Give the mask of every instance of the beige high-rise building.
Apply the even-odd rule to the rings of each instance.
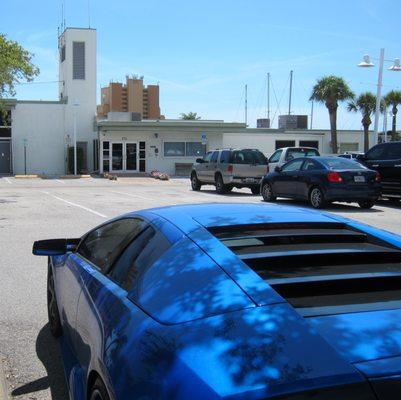
[[[144,86],[143,82],[143,78],[129,77],[127,76],[125,84],[117,82],[112,82],[106,87],[101,87],[101,104],[97,106],[97,112],[98,118],[103,118],[107,117],[107,113],[111,111],[124,112],[131,112],[139,114],[142,119],[160,119],[165,118],[160,114],[159,97],[159,85],[150,85]]]

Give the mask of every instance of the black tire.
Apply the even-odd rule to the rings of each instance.
[[[191,186],[193,191],[198,191],[200,190],[202,185],[201,184],[197,177],[196,173],[192,173],[191,178]]]
[[[60,337],[62,334],[62,327],[55,292],[54,282],[53,275],[51,267],[49,262],[48,268],[47,289],[47,303],[48,317],[51,334],[56,338]]]
[[[272,187],[271,187],[270,183],[264,183],[262,187],[261,192],[263,199],[266,202],[271,202],[276,200],[276,198],[273,193]]]
[[[309,202],[312,207],[316,209],[320,209],[324,207],[326,203],[325,200],[323,191],[318,187],[314,187],[310,190],[309,197]]]
[[[260,186],[254,186],[250,187],[252,194],[256,195],[260,194]]]
[[[363,209],[369,209],[373,207],[375,203],[375,201],[373,200],[364,200],[366,201],[362,201],[358,202],[358,205]]]
[[[388,197],[390,198],[386,198],[394,205],[399,205],[401,200],[400,198],[392,197]]]
[[[97,378],[91,389],[90,395],[89,396],[89,400],[110,400],[107,390],[104,384],[100,378]]]
[[[215,185],[217,193],[222,194],[226,193],[227,191],[227,185],[224,184],[223,179],[221,175],[222,174],[217,174],[215,178]]]

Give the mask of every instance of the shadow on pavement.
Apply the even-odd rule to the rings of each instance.
[[[50,388],[51,396],[52,400],[68,400],[69,397],[64,375],[60,347],[58,342],[50,333],[49,325],[47,323],[40,331],[36,340],[36,351],[38,357],[46,369],[47,375],[17,388],[12,391],[12,396],[20,396],[25,395]]]

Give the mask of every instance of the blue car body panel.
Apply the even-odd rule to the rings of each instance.
[[[126,216],[140,216],[163,233],[172,245],[149,269],[138,290],[128,293],[77,253],[51,257],[51,264],[55,278],[56,293],[63,330],[61,345],[67,382],[72,399],[85,399],[88,392],[88,382],[93,372],[102,378],[112,399],[267,399],[303,392],[313,393],[315,399],[374,399],[378,397],[368,382],[382,376],[401,376],[401,311],[393,310],[304,318],[275,290],[210,232],[210,228],[249,224],[307,223],[344,224],[366,232],[401,248],[401,237],[339,217],[294,207],[236,204],[213,204],[159,208],[132,213]],[[379,393],[387,393],[382,383],[376,381]]]

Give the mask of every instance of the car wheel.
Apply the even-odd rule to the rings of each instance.
[[[253,186],[249,189],[251,189],[252,194],[256,195],[260,194],[260,186]]]
[[[104,384],[100,378],[97,378],[93,386],[92,387],[89,399],[92,400],[110,400],[107,390]]]
[[[276,199],[277,198],[273,195],[273,191],[271,186],[270,183],[266,183],[264,184],[263,184],[261,192],[262,192],[262,196],[264,200],[264,201],[269,202],[275,201]]]
[[[319,187],[315,187],[311,189],[309,196],[309,201],[312,207],[318,209],[323,208],[325,204],[325,202],[324,195],[322,191]]]
[[[62,327],[60,319],[58,307],[55,292],[55,288],[53,274],[49,263],[48,269],[47,290],[47,303],[48,317],[50,328],[51,334],[56,338],[62,336]]]
[[[226,193],[227,192],[227,188],[223,181],[222,175],[218,174],[215,179],[215,185],[217,193],[222,194]]]
[[[191,184],[192,190],[197,191],[199,191],[200,190],[202,185],[201,184],[197,177],[196,173],[193,173],[191,176]]]
[[[375,203],[375,201],[371,200],[368,200],[364,201],[358,202],[358,205],[363,209],[369,209],[373,207]]]

